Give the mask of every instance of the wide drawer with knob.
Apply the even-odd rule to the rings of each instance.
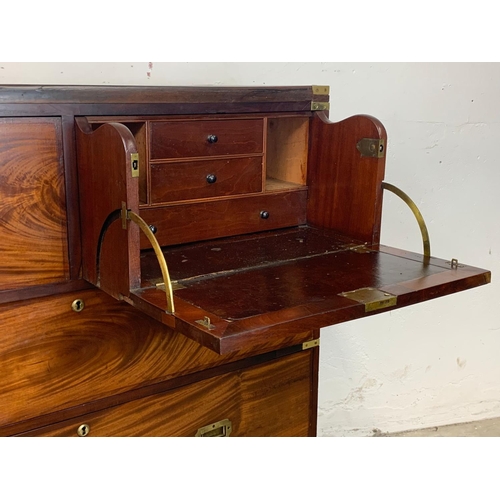
[[[201,120],[179,121],[150,121],[150,160],[233,155],[263,154],[263,119],[237,119],[235,120]]]
[[[220,437],[229,435],[236,436],[306,436],[315,434],[315,349],[309,349],[276,360],[211,378],[163,393],[128,402],[117,406],[44,427],[22,434],[26,436],[182,436]]]
[[[249,157],[239,158],[193,160],[186,162],[170,162],[154,163],[150,164],[151,189],[151,204],[222,196],[262,192],[262,157]]]
[[[153,208],[144,208],[139,212],[145,221],[156,229],[155,235],[160,245],[163,246],[211,239],[235,235],[300,225],[306,222],[307,189],[277,193],[256,194],[232,199],[225,199],[196,202]],[[150,244],[146,236],[141,235],[141,248],[150,248]]]

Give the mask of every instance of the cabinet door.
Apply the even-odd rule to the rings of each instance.
[[[222,436],[229,433],[233,436],[306,436],[315,434],[316,410],[316,347],[260,365],[218,376],[163,393],[133,401],[74,419],[35,430],[23,435],[30,436],[182,436],[186,437],[199,435],[212,436]],[[225,428],[218,423],[226,423]]]
[[[61,127],[60,120],[55,118],[0,118],[0,256],[0,290],[6,290],[63,281],[69,279],[64,178],[61,142]]]

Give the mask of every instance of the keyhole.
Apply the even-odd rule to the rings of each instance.
[[[77,299],[75,300],[74,300],[71,307],[72,307],[73,311],[77,312],[81,312],[84,309],[85,305],[83,300],[81,299]]]
[[[88,435],[90,430],[90,426],[86,424],[81,424],[77,430],[77,432],[78,436],[83,437],[87,436]]]

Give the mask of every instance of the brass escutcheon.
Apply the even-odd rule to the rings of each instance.
[[[85,305],[84,301],[81,299],[77,299],[73,301],[71,306],[72,310],[76,312],[80,312],[84,309]]]
[[[90,432],[90,426],[87,424],[83,424],[79,426],[77,430],[77,434],[79,437],[83,437],[88,436],[88,435]]]

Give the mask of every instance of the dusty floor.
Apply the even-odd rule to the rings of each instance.
[[[385,435],[388,437],[496,437],[500,436],[500,418],[493,418],[495,419],[482,420],[474,422],[449,425],[399,433],[389,434]]]

